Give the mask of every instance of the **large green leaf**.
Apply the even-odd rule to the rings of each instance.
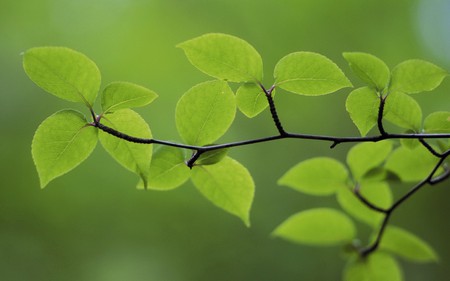
[[[23,65],[26,73],[33,82],[46,91],[60,98],[74,102],[79,102],[83,103],[89,107],[92,107],[99,90],[101,79],[100,73],[95,63],[84,55],[80,53],[70,49],[62,47],[41,47],[30,49],[24,53]]]
[[[427,133],[450,133],[450,112],[434,112],[427,116],[424,121],[424,131]]]
[[[324,157],[317,157],[301,162],[286,172],[278,181],[279,185],[287,186],[304,193],[308,194],[321,196],[334,194],[338,189],[347,187],[348,176],[348,172],[344,165],[335,159]]]
[[[400,281],[404,280],[402,272],[400,267],[396,260],[388,254],[380,252],[376,252],[363,259],[351,260],[347,265],[344,271],[343,278],[344,281]]]
[[[58,112],[44,120],[35,133],[32,143],[32,151],[33,159],[39,175],[41,187],[43,188],[52,180],[68,172],[77,166],[89,156],[95,147],[97,142],[97,129],[89,125],[85,118],[81,113],[71,110],[65,110]]]
[[[154,152],[150,166],[150,169],[148,177],[148,189],[157,190],[170,190],[179,187],[189,179],[190,175],[190,171],[185,162],[185,156],[183,151],[179,148],[167,146],[160,147]],[[139,189],[145,189],[144,182],[141,179],[137,187]]]
[[[382,213],[372,210],[363,203],[356,196],[349,188],[343,188],[338,191],[337,195],[337,199],[342,208],[348,213],[357,219],[368,224],[373,227],[378,227],[384,216]],[[392,203],[392,193],[387,183],[374,181],[370,181],[361,183],[360,192],[366,199],[377,207],[386,209],[390,207]]]
[[[214,165],[200,166],[193,166],[191,178],[196,187],[207,199],[220,208],[238,217],[248,226],[250,225],[249,214],[253,200],[255,187],[252,177],[246,168],[241,164],[230,157],[226,157],[221,161]]]
[[[356,75],[362,80],[369,85],[376,88],[380,92],[386,87],[389,82],[390,77],[390,73],[389,69],[385,63],[380,59],[370,54],[358,52],[347,52],[342,54]]]
[[[277,64],[274,71],[274,75],[276,80],[276,85],[283,89],[297,94],[314,96],[328,94],[336,91],[342,88],[348,87],[352,87],[352,85],[338,66],[329,59],[322,55],[310,52],[296,52],[283,57]]]
[[[243,114],[250,118],[252,118],[256,116],[269,106],[266,95],[262,89],[256,84],[252,83],[247,83],[242,85],[238,89],[236,93],[236,102],[239,109]],[[274,90],[271,94],[274,95]]]
[[[141,107],[146,105],[150,103],[157,98],[157,94],[150,90],[146,88],[132,83],[126,82],[113,82],[104,89],[102,93],[102,101],[101,99],[102,108],[105,113],[110,112],[116,111],[122,109],[137,107]]]
[[[296,243],[323,246],[341,244],[350,242],[354,237],[356,233],[355,227],[352,221],[343,213],[333,209],[327,208],[318,208],[304,211],[291,216],[274,230],[273,235]]]
[[[361,135],[361,136],[365,136],[377,123],[378,114],[380,102],[380,99],[375,90],[371,88],[367,87],[363,87],[355,90],[350,93],[346,101],[346,109],[350,116],[353,122],[357,127]]]
[[[236,82],[261,81],[263,74],[263,65],[261,57],[257,51],[247,42],[239,38],[229,35],[217,33],[211,33],[183,42],[177,46],[182,48],[191,63],[200,70],[209,75],[216,78]]]
[[[126,168],[140,176],[140,178],[144,181],[144,185],[147,186],[149,172],[152,154],[152,144],[142,144],[130,142],[101,131],[99,135],[100,142],[108,153],[119,163]],[[152,136],[149,126],[139,114],[130,109],[123,109],[105,115],[101,123],[120,132],[131,136],[145,138],[151,138]]]
[[[388,140],[372,143],[368,142],[362,143],[356,145],[350,149],[347,155],[347,162],[349,167],[352,172],[353,176],[357,181],[361,180],[366,173],[375,168],[384,162],[389,155],[392,150],[393,143]]]
[[[236,105],[234,94],[226,82],[220,81],[211,81],[196,85],[185,93],[178,102],[176,109],[176,123],[178,131],[180,135],[186,143],[200,146],[213,143],[225,133],[232,123],[235,117]]]
[[[392,92],[387,96],[384,111],[384,118],[390,122],[402,128],[408,129],[412,130],[416,132],[420,131],[422,124],[422,112],[419,104],[410,96],[400,92]]]
[[[431,247],[430,245],[415,235],[407,231],[397,227],[393,226],[388,226],[386,229],[380,244],[380,249],[387,250],[400,256],[411,261],[420,262],[434,262],[438,261],[438,257],[435,251]]]
[[[414,59],[405,61],[396,66],[392,71],[392,79],[390,88],[393,90],[397,90],[408,94],[419,93],[425,91],[430,91],[439,86],[442,81],[448,74],[445,70],[429,62],[421,60]]]
[[[413,182],[422,180],[428,176],[439,160],[429,152],[425,147],[421,146],[411,149],[401,146],[394,151],[390,156],[387,161],[385,166],[387,170],[391,171],[399,177],[402,181],[407,182]]]

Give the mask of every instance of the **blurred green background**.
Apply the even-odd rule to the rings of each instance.
[[[207,32],[222,32],[241,37],[251,43],[263,56],[267,86],[272,82],[272,70],[277,61],[289,52],[304,50],[322,53],[332,59],[345,71],[356,86],[360,85],[341,56],[343,51],[365,51],[382,58],[391,67],[406,59],[422,58],[450,70],[450,1],[445,0],[339,0],[269,0],[265,1],[219,0],[0,0],[0,127],[1,135],[0,156],[0,280],[156,280],[160,281],[259,280],[339,280],[344,262],[339,248],[315,248],[293,244],[270,237],[270,232],[288,216],[306,208],[336,205],[334,198],[314,198],[276,185],[277,179],[290,167],[300,161],[315,156],[332,156],[343,160],[349,146],[343,145],[331,151],[328,143],[305,141],[287,141],[236,148],[230,154],[246,165],[254,177],[257,188],[251,216],[252,227],[248,229],[236,218],[216,208],[199,194],[190,183],[172,192],[139,191],[135,189],[136,177],[122,168],[98,146],[91,157],[78,168],[41,190],[30,152],[31,137],[40,122],[55,111],[74,106],[43,92],[26,77],[21,65],[21,52],[35,46],[58,45],[70,47],[84,53],[97,63],[102,73],[103,86],[113,81],[121,80],[142,84],[161,95],[151,106],[139,111],[150,124],[155,138],[178,141],[174,118],[176,102],[182,93],[197,83],[211,79],[192,67],[176,44]],[[422,191],[398,210],[391,222],[412,231],[436,248],[442,260],[437,264],[414,264],[401,261],[407,280],[446,280],[450,274],[449,212],[450,182]],[[281,119],[289,131],[335,135],[357,135],[357,131],[345,111],[345,99],[350,90],[346,89],[333,95],[313,98],[279,92],[277,99]],[[221,141],[249,139],[276,133],[267,111],[251,121],[239,113],[231,130]],[[450,78],[436,91],[415,96],[422,104],[424,115],[437,110],[450,110]],[[367,228],[361,227],[361,234],[367,234]]]

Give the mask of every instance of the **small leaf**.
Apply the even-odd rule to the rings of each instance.
[[[304,211],[291,216],[274,230],[273,235],[296,243],[303,244],[323,246],[342,244],[350,241],[354,238],[356,231],[354,224],[345,214],[336,210],[328,208],[318,208]]]
[[[427,133],[450,133],[450,112],[434,112],[429,115],[425,118],[424,125],[424,131]]]
[[[377,211],[371,209],[359,200],[351,190],[347,188],[343,188],[338,191],[337,195],[337,199],[341,207],[348,213],[357,219],[368,224],[373,227],[377,227],[385,216]],[[380,208],[386,209],[390,207],[392,203],[392,193],[387,183],[384,182],[368,181],[361,184],[360,192],[364,198],[376,206]]]
[[[387,250],[399,256],[411,261],[420,262],[438,262],[438,256],[428,243],[427,243],[415,235],[407,231],[397,227],[392,226],[388,226],[385,231],[383,238],[380,244],[380,249]]]
[[[342,54],[349,64],[351,68],[358,77],[366,83],[375,88],[381,92],[387,85],[389,81],[390,77],[390,72],[387,66],[383,61],[376,57],[370,54],[358,52],[347,52]]]
[[[241,164],[230,157],[226,157],[221,161],[214,165],[200,166],[193,166],[191,178],[196,187],[207,199],[220,208],[238,217],[248,226],[250,226],[249,215],[254,195],[254,182],[248,170]]]
[[[279,185],[287,186],[304,193],[308,194],[321,196],[334,194],[338,189],[347,187],[348,172],[344,165],[335,159],[323,157],[317,157],[301,162],[286,172],[278,181]]]
[[[400,144],[405,147],[409,149],[413,149],[420,145],[420,142],[416,139],[400,139]],[[415,132],[411,130],[408,130],[404,133],[409,134],[415,133]]]
[[[100,142],[107,152],[120,164],[124,167],[140,176],[143,181],[147,185],[148,174],[150,169],[150,165],[152,154],[152,144],[145,144],[133,143],[111,135],[105,132],[101,131],[99,135]],[[105,115],[102,120],[103,124],[125,134],[136,137],[146,138],[150,139],[152,136],[149,126],[139,114],[130,109],[123,109]]]
[[[32,144],[32,151],[33,159],[39,175],[41,188],[43,188],[52,180],[68,172],[77,166],[89,156],[95,147],[97,142],[97,129],[89,125],[85,118],[81,113],[71,110],[64,110],[58,112],[44,120],[38,128],[34,136]]]
[[[350,116],[353,122],[357,127],[361,135],[361,136],[365,136],[377,123],[380,100],[375,90],[368,87],[362,87],[364,88],[359,88],[351,92],[346,101],[346,109]]]
[[[393,124],[406,129],[410,129],[416,132],[420,131],[422,124],[422,112],[420,106],[415,99],[407,95],[400,92],[392,92],[387,96],[384,111],[384,118]]]
[[[239,38],[229,35],[217,33],[210,33],[184,42],[176,46],[183,49],[190,62],[201,71],[213,77],[232,82],[262,81],[263,65],[261,57],[257,51],[247,42]]]
[[[445,70],[429,62],[421,60],[414,59],[405,61],[396,66],[392,71],[392,79],[390,89],[399,91],[410,94],[419,93],[425,91],[430,91],[438,87],[443,80],[448,74]]]
[[[287,91],[302,95],[309,95],[313,96],[329,94],[345,87],[352,87],[352,85],[341,70],[336,64],[326,57],[316,53],[306,52],[296,52],[283,57],[277,64],[274,71],[274,75],[276,80],[276,85]]]
[[[366,173],[384,162],[392,150],[393,143],[388,140],[372,143],[367,142],[358,144],[351,148],[348,153],[347,158],[347,162],[354,177],[357,181],[361,180]]]
[[[347,265],[344,271],[343,278],[344,281],[400,281],[404,280],[402,272],[400,267],[396,260],[388,254],[380,252],[376,252],[363,259],[351,260]]]
[[[385,166],[387,170],[391,171],[395,174],[404,182],[413,182],[422,180],[426,178],[430,173],[438,162],[438,159],[434,156],[423,146],[419,146],[413,149],[409,149],[402,146],[394,151],[390,156],[387,161]]]
[[[99,90],[101,79],[100,72],[94,62],[84,55],[80,53],[70,49],[62,47],[40,47],[30,49],[24,53],[23,66],[25,71],[31,80],[44,90],[62,99],[70,101],[83,103],[89,107],[92,107]]]
[[[183,151],[179,148],[167,146],[162,146],[155,151],[153,155],[148,176],[148,189],[165,191],[174,189],[180,186],[188,180],[190,176],[190,171],[184,161],[185,159]],[[139,189],[145,189],[144,182],[141,179],[137,187]]]
[[[225,133],[231,125],[235,117],[236,107],[234,94],[226,82],[220,81],[211,81],[196,85],[185,93],[178,102],[176,109],[176,123],[178,131],[180,135],[186,143],[200,146],[213,143]]]
[[[243,114],[250,118],[252,118],[256,116],[260,113],[266,108],[268,107],[268,103],[267,98],[263,90],[257,85],[253,83],[248,83],[241,85],[238,89],[236,93],[236,102],[239,109]],[[274,96],[275,92],[274,90],[271,95]]]
[[[218,163],[226,157],[229,149],[228,148],[225,148],[221,149],[217,149],[205,152],[201,154],[201,155],[195,163],[195,165],[210,165]]]
[[[132,83],[126,82],[114,82],[106,86],[102,94],[102,108],[105,113],[116,111],[122,109],[137,107],[141,107],[146,105],[150,103],[157,98],[157,94],[150,90],[146,88]]]

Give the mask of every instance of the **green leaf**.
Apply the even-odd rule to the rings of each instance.
[[[351,190],[347,188],[343,188],[338,191],[337,195],[337,199],[340,205],[344,210],[355,218],[373,227],[378,227],[380,223],[383,219],[385,215],[371,209],[361,202]],[[361,184],[360,192],[364,198],[376,206],[380,208],[386,209],[390,207],[392,203],[392,194],[387,182],[368,181]]]
[[[386,87],[389,82],[390,77],[390,73],[389,69],[385,63],[380,59],[370,54],[358,52],[347,52],[342,55],[347,61],[354,72],[359,78],[369,85],[376,88],[380,92]]]
[[[146,88],[132,83],[126,82],[114,82],[106,86],[102,94],[102,108],[105,113],[116,111],[122,109],[137,107],[141,107],[146,105],[150,103],[157,98],[157,94],[150,90]]]
[[[346,101],[346,109],[350,116],[353,122],[357,127],[361,135],[361,136],[365,136],[377,123],[378,114],[380,102],[380,99],[375,90],[371,88],[367,87],[362,87],[364,88],[359,88],[351,92]]]
[[[276,80],[276,85],[287,91],[302,95],[309,95],[313,96],[329,94],[345,87],[352,87],[352,85],[341,70],[336,64],[326,57],[316,53],[306,52],[296,52],[283,57],[277,64],[274,71],[274,75]]]
[[[124,167],[140,176],[140,177],[147,186],[148,175],[150,168],[152,153],[152,144],[142,144],[130,142],[101,131],[99,137],[101,143],[105,149],[116,161]],[[131,136],[150,139],[152,136],[149,126],[139,114],[130,109],[123,109],[105,115],[101,123],[118,131]]]
[[[200,166],[193,166],[191,179],[198,190],[209,200],[218,207],[238,217],[248,226],[250,225],[249,214],[253,200],[255,187],[252,177],[246,168],[241,164],[235,160],[227,156],[223,160],[214,165]]]
[[[30,49],[24,53],[23,66],[30,79],[40,87],[46,91],[60,98],[70,101],[83,103],[90,108],[94,103],[100,86],[101,78],[100,73],[95,63],[83,54],[67,48],[61,47],[41,47]]]
[[[226,132],[234,120],[236,111],[236,106],[234,94],[226,82],[220,81],[211,81],[196,85],[185,93],[178,102],[176,109],[176,123],[178,131],[180,135],[186,143],[200,146],[213,143]]]
[[[392,150],[393,144],[390,140],[383,141],[372,143],[368,142],[362,143],[356,145],[350,149],[347,155],[347,162],[354,177],[357,181],[361,180],[366,173],[376,167],[383,163],[389,155]]]
[[[430,91],[438,87],[443,80],[448,74],[445,70],[429,62],[421,60],[414,59],[405,61],[396,66],[392,71],[392,79],[390,89],[399,91],[410,94],[419,93],[425,91]]]
[[[420,106],[415,99],[407,95],[400,92],[392,92],[387,96],[384,111],[384,118],[393,124],[406,129],[410,129],[416,132],[419,132],[422,126],[422,112]]]
[[[165,191],[174,189],[180,186],[188,180],[190,176],[190,171],[184,162],[185,158],[184,152],[179,148],[168,146],[161,146],[153,154],[148,177],[148,189]],[[144,182],[142,179],[137,186],[138,189],[145,189]]]
[[[321,196],[334,194],[338,189],[347,187],[348,172],[344,165],[335,159],[324,157],[317,157],[301,162],[286,172],[278,181],[279,185],[287,186],[304,193],[308,194]]]
[[[438,262],[438,257],[435,251],[432,249],[430,245],[415,235],[407,231],[397,227],[392,226],[388,226],[386,229],[380,244],[380,249],[387,250],[399,256],[411,261],[420,262]]]
[[[257,51],[247,42],[239,38],[230,35],[217,33],[210,33],[184,42],[176,46],[183,49],[190,62],[201,71],[213,77],[224,80],[235,82],[261,81],[263,74],[263,65],[261,57]]]
[[[266,108],[268,107],[268,103],[267,98],[263,90],[257,85],[253,83],[248,83],[241,85],[238,89],[236,93],[236,102],[239,109],[243,114],[250,118],[252,118],[256,116],[260,113]],[[275,92],[274,90],[271,95],[274,96]]]
[[[327,208],[318,208],[304,211],[291,216],[274,230],[273,235],[296,243],[303,244],[323,246],[342,244],[351,241],[355,236],[356,230],[352,221],[343,213],[333,209]]]
[[[195,165],[210,165],[218,163],[226,157],[229,149],[228,148],[225,148],[221,149],[217,149],[205,152],[201,154],[201,155],[195,163]]]
[[[409,149],[413,149],[422,144],[416,139],[400,139],[400,144],[405,147]],[[409,134],[415,133],[415,132],[411,130],[408,130],[404,133]]]
[[[39,176],[42,189],[52,180],[68,172],[77,166],[89,156],[95,147],[97,142],[97,129],[89,125],[85,118],[81,113],[71,110],[64,110],[56,113],[42,122],[35,133],[32,143],[32,154]]]
[[[450,133],[450,112],[434,112],[429,115],[425,118],[424,125],[424,131],[427,133]]]
[[[402,146],[394,151],[388,159],[385,166],[387,170],[391,171],[395,174],[404,182],[413,182],[422,180],[426,178],[433,169],[439,160],[434,156],[423,146],[419,146],[413,149],[409,149]]]
[[[400,281],[404,280],[402,272],[400,267],[396,260],[388,254],[380,252],[376,252],[363,259],[351,260],[347,265],[344,271],[343,278],[344,281]]]

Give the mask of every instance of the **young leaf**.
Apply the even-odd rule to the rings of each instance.
[[[77,166],[89,156],[95,147],[97,142],[97,129],[89,125],[84,116],[79,112],[72,110],[64,110],[58,112],[44,120],[38,128],[34,136],[32,143],[32,154],[39,176],[42,189],[52,180],[68,172]]]
[[[422,124],[422,112],[419,104],[412,97],[407,95],[400,92],[392,92],[387,96],[384,111],[384,118],[390,122],[402,128],[408,129],[412,130],[416,132],[420,131]]]
[[[392,71],[392,79],[390,89],[395,90],[410,94],[419,93],[425,91],[430,91],[438,87],[443,80],[448,74],[445,70],[429,62],[421,60],[414,59],[405,61],[396,66]]]
[[[346,109],[349,114],[351,119],[358,129],[361,135],[361,136],[365,136],[377,123],[378,114],[380,102],[380,99],[374,89],[367,87],[362,87],[364,88],[359,88],[351,92],[346,101]]]
[[[264,92],[257,84],[251,83],[242,84],[238,89],[236,93],[236,102],[239,109],[243,114],[250,118],[252,118],[256,116],[260,113],[266,108],[268,107],[268,102],[266,96]],[[276,94],[273,90],[272,95]]]
[[[217,163],[224,159],[227,155],[229,149],[227,148],[223,148],[225,149],[219,149],[208,151],[206,152],[201,154],[201,155],[195,163],[195,165],[212,165]]]
[[[169,190],[174,189],[180,186],[188,180],[190,176],[190,171],[185,162],[185,157],[183,151],[179,148],[167,146],[162,146],[155,151],[153,155],[148,176],[148,189],[157,190]],[[141,179],[137,187],[139,189],[145,189],[144,182]]]
[[[287,186],[299,191],[307,194],[321,196],[334,194],[338,189],[347,187],[348,172],[345,166],[335,159],[323,157],[317,157],[301,162],[286,172],[278,181],[279,185]]]
[[[380,141],[381,142],[371,143],[367,142],[358,144],[350,149],[347,155],[347,162],[354,177],[357,181],[361,180],[366,173],[384,162],[392,150],[393,143],[390,140]]]
[[[425,147],[419,146],[413,149],[409,149],[402,146],[394,151],[390,156],[387,161],[385,166],[387,170],[391,171],[395,174],[404,182],[411,182],[418,181],[422,180],[427,177],[437,163],[438,162],[437,158],[430,153]]]
[[[227,131],[235,118],[236,106],[234,94],[226,82],[220,81],[211,81],[196,85],[185,93],[178,102],[176,109],[176,125],[180,135],[186,143],[200,146],[213,143]]]
[[[338,191],[337,195],[337,199],[340,205],[344,210],[355,218],[373,227],[378,227],[384,215],[371,209],[361,202],[351,190],[347,188],[343,188]],[[387,182],[368,181],[361,184],[360,192],[364,198],[376,206],[380,208],[386,209],[390,207],[392,203],[392,194]]]
[[[145,144],[133,143],[111,135],[105,132],[101,131],[99,135],[100,142],[107,152],[120,164],[124,167],[140,176],[143,181],[147,185],[148,174],[150,169],[150,165],[152,153],[152,144]],[[149,126],[139,114],[130,109],[123,109],[105,115],[102,120],[103,124],[125,134],[137,137],[146,138],[151,138],[152,136]]]
[[[235,160],[226,156],[223,160],[214,165],[200,166],[193,166],[191,178],[196,187],[207,199],[220,208],[238,217],[248,226],[250,225],[249,214],[254,195],[254,182],[248,170],[241,164]]]
[[[274,230],[273,235],[296,243],[303,244],[323,246],[342,244],[350,241],[354,238],[356,231],[354,224],[345,214],[336,210],[328,208],[318,208],[304,211],[291,216]]]
[[[392,226],[388,226],[385,231],[383,238],[380,244],[380,249],[388,250],[389,251],[411,261],[420,262],[438,262],[438,257],[435,251],[431,247],[430,245],[415,235],[407,231],[397,227]]]
[[[141,107],[146,105],[150,103],[157,98],[157,94],[150,90],[146,88],[132,83],[126,82],[114,82],[106,86],[102,93],[102,98],[101,102],[104,113],[116,111],[122,109],[137,107]]]
[[[201,71],[211,76],[216,78],[233,82],[256,82],[262,80],[263,72],[263,65],[261,57],[257,51],[247,42],[239,38],[229,35],[217,33],[210,33],[184,42],[176,46],[183,49],[190,62]]]
[[[413,149],[422,144],[416,139],[400,139],[400,144],[405,147],[409,149]],[[415,133],[415,132],[411,130],[408,130],[404,133],[410,134]]]
[[[388,254],[380,252],[376,252],[363,259],[351,260],[347,265],[344,271],[343,278],[344,281],[400,281],[404,280],[402,272],[400,267],[396,260]]]
[[[296,52],[283,57],[277,64],[274,71],[274,76],[276,80],[276,85],[287,91],[302,95],[309,95],[313,96],[329,94],[345,87],[352,87],[352,85],[338,66],[328,58],[319,54],[310,52]]]
[[[383,61],[376,57],[370,54],[358,52],[347,52],[342,55],[346,59],[354,73],[362,80],[369,85],[375,88],[380,92],[386,87],[389,82],[390,76],[390,72],[388,67]]]
[[[60,47],[40,47],[30,49],[24,53],[23,64],[25,71],[31,80],[44,90],[60,98],[70,101],[84,103],[87,107],[92,107],[97,95],[100,85],[101,79],[100,72],[94,62],[84,55],[71,49]]]
[[[424,131],[427,133],[450,133],[450,112],[434,112],[429,115],[425,118],[424,125]]]

